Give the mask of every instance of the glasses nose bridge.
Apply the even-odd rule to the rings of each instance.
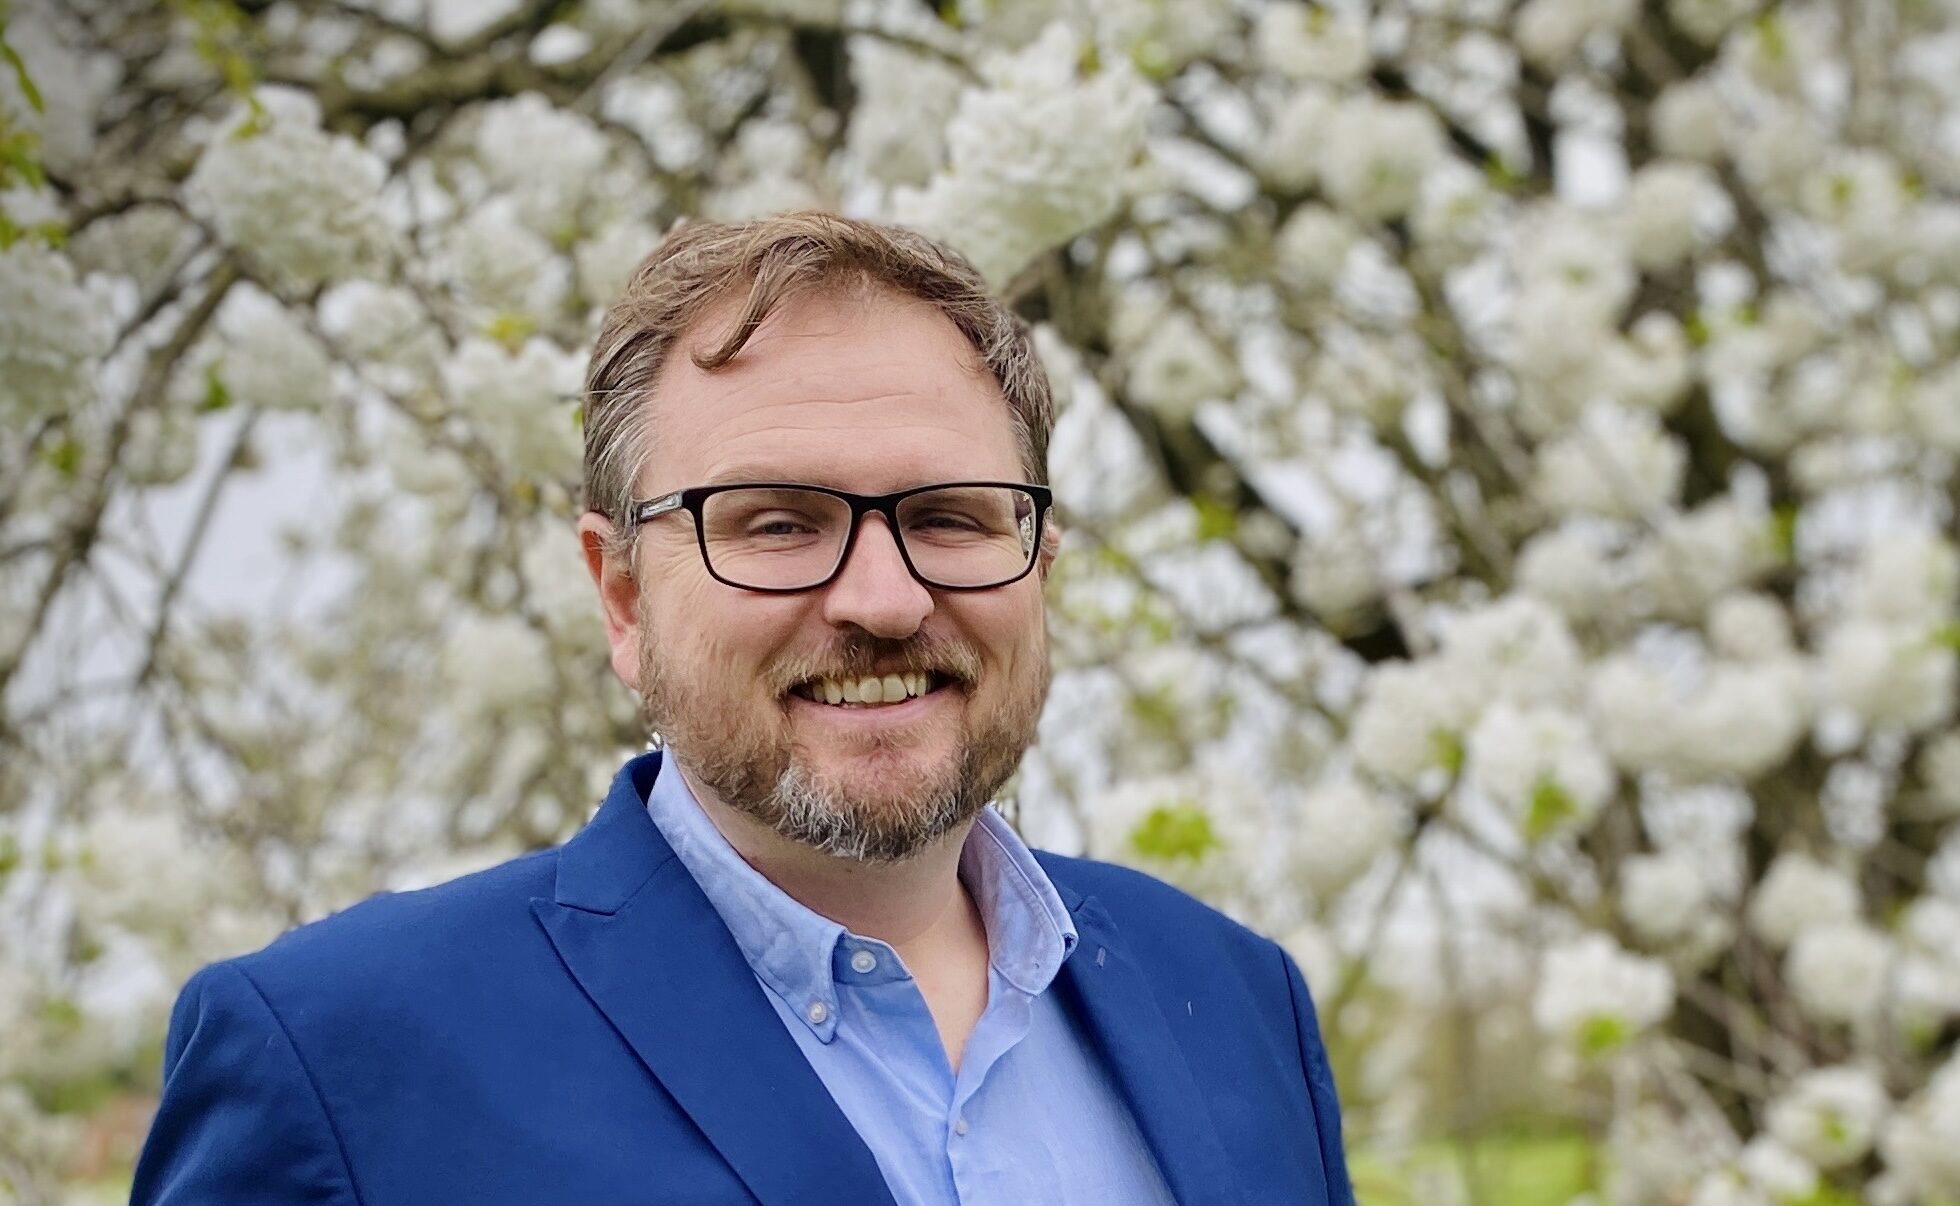
[[[902,527],[897,514],[900,500],[888,497],[870,498],[860,496],[848,499],[851,510],[849,525],[830,581],[841,576],[856,550],[865,520],[871,515],[880,515],[884,518],[888,533],[901,562],[909,575],[922,586],[927,585],[912,564],[910,555],[904,544]]]

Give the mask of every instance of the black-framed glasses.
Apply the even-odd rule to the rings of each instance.
[[[739,483],[689,488],[631,505],[628,518],[634,528],[666,514],[683,510],[693,515],[699,548],[710,575],[724,584],[753,591],[787,593],[818,589],[834,579],[850,554],[864,515],[874,511],[884,516],[910,574],[927,587],[950,590],[981,590],[1007,585],[1025,576],[1035,566],[1052,491],[1038,485],[982,481],[929,484],[875,497],[801,483]]]

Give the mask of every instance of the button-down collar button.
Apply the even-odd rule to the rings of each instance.
[[[860,949],[853,954],[850,961],[851,968],[861,974],[867,974],[873,971],[877,965],[877,959],[870,951]]]
[[[954,1125],[954,1130],[957,1135],[963,1136],[967,1133],[969,1128],[966,1119],[962,1116],[957,1119]]]
[[[812,1025],[820,1025],[829,1017],[829,1010],[826,1004],[821,1000],[811,1001],[805,1014]]]

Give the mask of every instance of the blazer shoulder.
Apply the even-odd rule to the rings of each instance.
[[[531,935],[535,928],[530,901],[553,895],[558,847],[523,855],[504,863],[427,888],[378,894],[326,917],[290,930],[261,950],[228,960],[273,1001],[298,992],[312,999],[324,993],[358,997],[387,987],[467,982],[469,971],[497,965],[501,952]]]

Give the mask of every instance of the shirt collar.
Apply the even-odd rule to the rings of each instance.
[[[797,902],[742,859],[702,810],[668,752],[645,799],[649,815],[725,923],[751,969],[822,1042],[836,1034],[838,982],[866,985],[907,977],[895,952],[884,942],[855,934]],[[961,850],[958,870],[986,924],[992,968],[1013,988],[1032,997],[1047,989],[1077,940],[1075,926],[1053,885],[1013,828],[990,807],[982,812]],[[858,973],[851,961],[860,951],[870,951],[877,962],[873,973]]]

